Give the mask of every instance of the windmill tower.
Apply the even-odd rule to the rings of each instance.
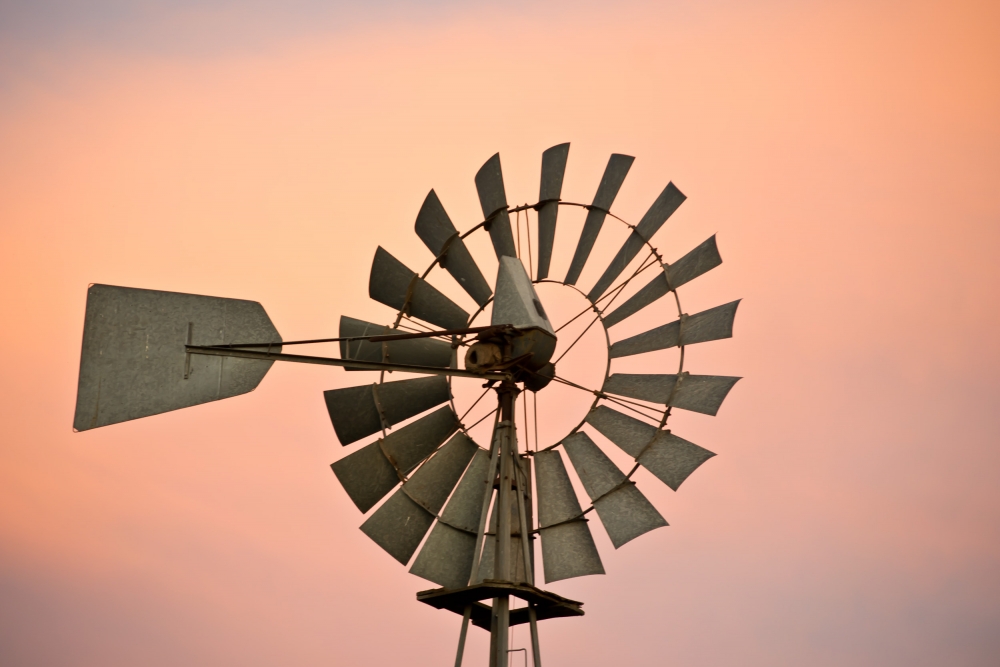
[[[490,666],[507,666],[510,627],[529,625],[534,665],[541,665],[537,622],[550,618],[583,615],[582,604],[538,588],[534,542],[540,539],[544,583],[605,572],[587,520],[594,511],[615,548],[668,523],[638,489],[632,478],[640,466],[674,490],[713,453],[672,433],[666,426],[674,408],[715,415],[738,378],[689,374],[684,365],[685,346],[731,337],[738,300],[692,315],[684,314],[677,289],[721,263],[714,236],[669,264],[650,241],[685,198],[670,182],[635,226],[609,212],[634,158],[612,154],[591,204],[561,201],[569,144],[561,144],[543,153],[539,202],[514,208],[508,204],[498,154],[489,159],[474,177],[484,220],[460,234],[434,191],[429,192],[417,216],[415,232],[434,256],[429,268],[419,275],[379,246],[370,272],[369,295],[397,312],[390,326],[342,316],[337,337],[284,342],[260,305],[250,301],[101,285],[89,287],[74,428],[81,431],[247,393],[258,385],[274,361],[308,363],[378,373],[377,381],[325,392],[326,406],[341,444],[354,449],[331,467],[357,509],[368,515],[360,529],[414,574],[440,586],[417,594],[418,601],[462,616],[456,663],[461,666],[469,624],[491,632]],[[587,393],[593,399],[579,424],[555,442],[530,448],[517,432],[516,410],[521,404],[528,427],[528,402],[534,401],[537,430],[538,394],[556,385]],[[588,387],[566,378],[564,356],[598,322],[604,333],[607,356],[601,386]],[[550,278],[559,210],[567,206],[586,209],[586,218],[576,242],[565,278]],[[627,227],[626,239],[594,285],[586,292],[576,286],[608,218]],[[560,284],[586,298],[587,308],[564,324],[554,327],[536,289],[542,283]],[[676,320],[612,343],[611,328],[659,301],[676,307]],[[679,349],[676,373],[612,373],[614,360],[672,348]],[[496,280],[490,286],[465,241],[474,233],[487,234],[497,261]],[[434,268],[444,269],[479,308],[471,314],[427,281]],[[456,382],[479,382],[484,390],[469,409],[459,414],[453,389]],[[286,352],[292,346],[339,343],[340,357],[310,356]],[[607,440],[632,459],[631,470],[621,471],[590,434]],[[587,495],[589,507],[581,506],[563,458],[564,453]],[[474,440],[472,428],[492,417],[492,428],[484,447]],[[562,332],[570,323],[590,321],[575,339]],[[530,215],[535,217],[537,264],[532,256]],[[479,403],[490,411],[473,424],[469,415]],[[393,381],[386,373],[412,374],[417,377]],[[522,213],[528,258],[521,252]],[[353,444],[375,437],[355,450]]]

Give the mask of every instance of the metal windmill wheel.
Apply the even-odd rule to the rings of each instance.
[[[469,623],[491,632],[490,665],[507,665],[509,626],[529,623],[535,666],[541,665],[537,621],[583,614],[582,604],[536,587],[534,540],[539,536],[545,583],[605,572],[586,518],[594,510],[615,548],[667,523],[631,480],[640,465],[674,490],[713,453],[671,433],[666,427],[673,408],[714,415],[738,378],[689,374],[684,368],[684,346],[731,337],[737,301],[691,315],[684,314],[676,289],[722,263],[713,236],[673,263],[666,263],[650,240],[685,198],[671,182],[634,227],[609,212],[634,158],[612,154],[591,205],[560,200],[570,144],[561,144],[543,153],[539,202],[513,208],[508,205],[498,154],[489,159],[475,177],[484,220],[461,234],[432,190],[417,215],[415,231],[434,256],[430,266],[419,275],[379,246],[368,283],[371,298],[398,311],[390,326],[342,316],[338,337],[284,342],[257,302],[97,285],[89,287],[75,425],[79,431],[237,395],[254,389],[275,360],[342,366],[348,370],[380,372],[377,381],[325,392],[326,406],[342,446],[376,437],[331,465],[349,497],[367,517],[360,529],[411,572],[442,587],[418,593],[418,601],[463,615],[456,665],[461,665]],[[541,282],[565,285],[586,298],[589,307],[567,323],[589,314],[603,329],[607,355],[601,387],[586,387],[563,376],[557,366],[583,335],[562,341],[534,287]],[[557,384],[590,394],[594,399],[579,423],[554,444],[519,447],[514,408],[524,391],[536,395]],[[588,292],[575,287],[608,217],[628,227],[626,241]],[[564,280],[549,278],[560,208],[586,208],[586,219],[577,240]],[[669,294],[676,309],[676,320],[612,343],[610,329]],[[680,364],[675,373],[612,373],[615,359],[678,347]],[[476,232],[487,233],[499,265],[492,289],[465,243]],[[435,266],[446,270],[479,308],[471,315],[426,280]],[[517,240],[523,211],[530,245],[529,211],[535,214],[538,258],[523,262],[509,214],[517,213]],[[284,346],[339,342],[340,358],[287,354]],[[452,383],[477,381],[484,391],[460,417]],[[635,462],[624,473],[587,432],[599,433]],[[560,452],[565,452],[591,503],[582,508]],[[474,423],[466,417],[492,391],[496,406]],[[471,429],[492,416],[492,430],[484,447],[474,441]],[[387,371],[420,374],[414,379],[391,380]],[[490,324],[475,321],[489,310]]]

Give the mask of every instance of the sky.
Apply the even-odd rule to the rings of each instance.
[[[323,407],[322,391],[371,381],[332,367],[276,366],[252,394],[83,433],[71,429],[87,285],[100,283],[259,300],[286,340],[335,335],[341,314],[387,323],[393,314],[366,296],[370,261],[380,244],[414,269],[433,259],[411,228],[424,197],[433,187],[460,230],[481,220],[472,176],[498,150],[511,203],[535,202],[541,151],[571,141],[563,199],[589,202],[610,152],[637,157],[613,210],[634,223],[670,180],[689,197],[653,240],[669,262],[716,233],[724,264],[679,291],[689,314],[742,297],[733,338],[688,348],[685,366],[693,373],[742,376],[716,417],[678,412],[673,432],[717,453],[675,493],[640,471],[637,484],[670,523],[614,551],[598,522],[590,522],[608,574],[552,583],[551,591],[584,602],[585,617],[544,621],[539,628],[546,665],[992,665],[1000,661],[1000,454],[998,304],[1000,233],[1000,8],[977,2],[823,2],[413,3],[400,0],[369,3],[0,2],[0,345],[8,352],[0,378],[0,663],[7,665],[299,665],[452,664],[460,618],[416,603],[414,594],[433,585],[412,576],[357,529],[363,520],[328,468],[344,454]],[[538,396],[551,433],[587,406]],[[563,267],[582,218],[561,213],[556,264]],[[591,285],[619,242],[610,231],[580,284]],[[486,665],[486,633],[471,632],[466,665]],[[677,315],[654,309],[627,325],[635,333]],[[547,309],[571,312],[572,294],[544,291]],[[458,302],[464,295],[439,271],[430,279]],[[644,363],[672,372],[677,358],[659,352]],[[514,631],[515,648],[528,645],[524,628]]]

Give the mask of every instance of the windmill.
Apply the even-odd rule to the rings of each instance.
[[[284,342],[258,302],[103,285],[89,286],[74,429],[81,431],[239,395],[254,390],[275,361],[328,365],[379,374],[377,381],[325,392],[324,398],[337,438],[352,451],[332,464],[334,474],[365,519],[360,529],[414,574],[440,586],[417,594],[418,601],[462,616],[456,661],[460,666],[470,624],[491,632],[490,665],[508,665],[510,627],[529,625],[534,665],[541,666],[537,624],[544,619],[583,615],[582,604],[537,587],[534,541],[539,538],[545,583],[605,572],[587,518],[594,511],[615,548],[668,523],[635,485],[633,477],[641,467],[674,490],[713,453],[672,433],[666,426],[675,408],[714,416],[738,378],[692,374],[684,369],[685,346],[731,337],[738,300],[688,316],[681,307],[677,289],[722,263],[714,235],[673,262],[667,262],[650,241],[686,197],[670,182],[635,226],[609,211],[634,159],[612,154],[590,205],[561,200],[569,143],[543,152],[539,202],[511,208],[507,202],[499,155],[492,156],[474,177],[484,220],[460,234],[433,189],[418,212],[414,231],[434,257],[423,274],[414,271],[379,246],[370,273],[369,296],[397,312],[389,326],[343,316],[337,337]],[[527,432],[529,396],[534,400],[537,430],[537,394],[552,386],[570,387],[593,398],[578,424],[552,444],[520,447],[515,409],[521,401]],[[562,357],[598,322],[608,354],[600,387],[587,387],[564,377]],[[627,237],[588,292],[576,286],[607,220],[624,225]],[[577,241],[564,279],[550,278],[558,215],[565,206],[587,211],[581,232],[560,234]],[[535,288],[542,284],[559,284],[586,299],[587,308],[563,325],[555,328]],[[612,343],[610,329],[657,302],[676,307],[676,319]],[[614,360],[673,348],[679,351],[676,373],[612,373]],[[470,313],[427,281],[434,267],[445,270],[479,309]],[[487,234],[498,265],[492,287],[470,251],[471,234]],[[453,382],[481,383],[483,391],[468,410],[457,410]],[[293,355],[288,347],[326,343],[339,343],[340,357]],[[610,443],[631,460],[629,472],[621,470],[594,438]],[[496,406],[474,424],[466,416],[491,392]],[[477,444],[470,431],[492,416],[487,446]],[[579,503],[563,452],[590,501],[586,509]],[[562,331],[575,320],[591,322],[572,342]],[[529,213],[534,215],[538,262],[532,256]],[[519,252],[523,213],[528,260]],[[394,371],[417,376],[397,381],[386,377]]]

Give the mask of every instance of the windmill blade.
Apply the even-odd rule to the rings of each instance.
[[[668,525],[665,520],[636,487],[584,432],[576,432],[565,439],[562,443],[613,544],[616,549],[635,538],[657,528]]]
[[[340,358],[379,362],[389,362],[407,365],[417,365],[446,368],[452,365],[452,346],[447,342],[430,338],[419,338],[404,340],[375,342],[360,340],[340,342]],[[399,331],[383,325],[376,324],[342,315],[340,322],[339,337],[361,337],[393,334]],[[344,367],[349,371],[368,370],[358,368]]]
[[[447,401],[452,397],[447,379],[442,376],[430,376],[421,378],[344,388],[325,391],[324,396],[328,411],[339,441],[345,446],[380,430],[389,427]]]
[[[546,583],[593,574],[604,574],[604,569],[582,510],[576,497],[560,454],[552,449],[536,452],[535,458],[539,521],[539,531],[542,543],[543,566]]]
[[[679,376],[675,374],[612,374],[605,383],[603,388],[603,392],[665,405],[700,413],[715,416],[727,394],[741,377],[691,375],[685,372]]]
[[[511,531],[510,550],[510,573],[499,573],[495,571],[498,523],[499,514],[497,504],[492,508],[488,533],[485,538],[477,580],[472,583],[480,583],[488,579],[509,580],[518,583],[532,584],[529,571],[525,570],[516,493],[511,493],[509,506]],[[531,479],[530,460],[522,456],[517,458],[522,471],[523,479]],[[531,526],[530,502],[525,502],[526,522]],[[534,554],[529,543],[529,554],[532,569],[534,566]]]
[[[406,565],[410,558],[433,523],[435,517],[417,504],[400,489],[395,492],[392,496],[361,525],[360,529],[401,564]]]
[[[698,246],[676,262],[668,266],[646,285],[613,312],[603,318],[606,327],[611,327],[649,305],[671,291],[671,287],[676,289],[721,264],[722,260],[717,247],[714,235]]]
[[[650,240],[665,222],[686,198],[671,182],[662,192],[629,236],[602,276],[588,294],[588,299],[593,303],[606,291],[633,259],[646,242]]]
[[[517,256],[509,219],[508,208],[501,168],[499,152],[490,158],[476,174],[475,181],[484,217],[489,222],[486,226],[489,233],[498,259],[503,256]]]
[[[412,566],[409,572],[447,588],[460,588],[468,585],[472,568],[481,509],[487,493],[492,489],[492,480],[485,480],[489,469],[490,457],[488,453],[480,449],[476,451],[470,464]]]
[[[457,433],[436,453],[391,497],[362,524],[361,530],[404,566],[410,559],[478,448],[464,433]]]
[[[403,264],[380,246],[377,250],[372,266],[369,284],[369,296],[379,302],[445,329],[458,329],[467,326],[469,314]]]
[[[457,417],[450,407],[443,407],[333,463],[331,467],[351,499],[362,512],[366,512],[400,482],[401,478],[437,449],[459,426]]]
[[[402,489],[412,499],[435,516],[439,513],[459,481],[473,457],[480,449],[470,437],[463,432],[458,432],[403,485]]]
[[[415,228],[416,233],[435,256],[440,256],[445,253],[439,262],[480,307],[487,305],[492,293],[491,289],[450,219],[434,190],[431,190],[425,199],[416,219]]]
[[[281,338],[260,304],[252,301],[94,284],[88,289],[74,425],[74,430],[82,431],[231,397],[253,391],[274,362],[186,353],[185,344],[208,346],[238,343],[278,343],[270,350],[281,352]]]
[[[537,278],[540,280],[548,277],[555,235],[559,204],[570,144],[565,143],[547,149],[542,156],[542,162],[538,217],[538,236],[539,254],[537,270]]]
[[[617,358],[684,345],[689,345],[732,337],[733,324],[739,300],[689,316],[684,316],[678,320],[615,343],[610,347],[610,358]]]
[[[595,243],[607,214],[634,160],[634,157],[620,154],[612,154],[607,165],[587,216],[580,238],[564,282],[566,284],[575,285],[583,269]]]
[[[721,264],[722,260],[718,249],[715,234],[675,262],[668,266],[669,282],[675,289],[693,280]]]
[[[692,472],[716,454],[680,437],[605,406],[600,406],[588,415],[587,422],[653,474],[675,491]]]

